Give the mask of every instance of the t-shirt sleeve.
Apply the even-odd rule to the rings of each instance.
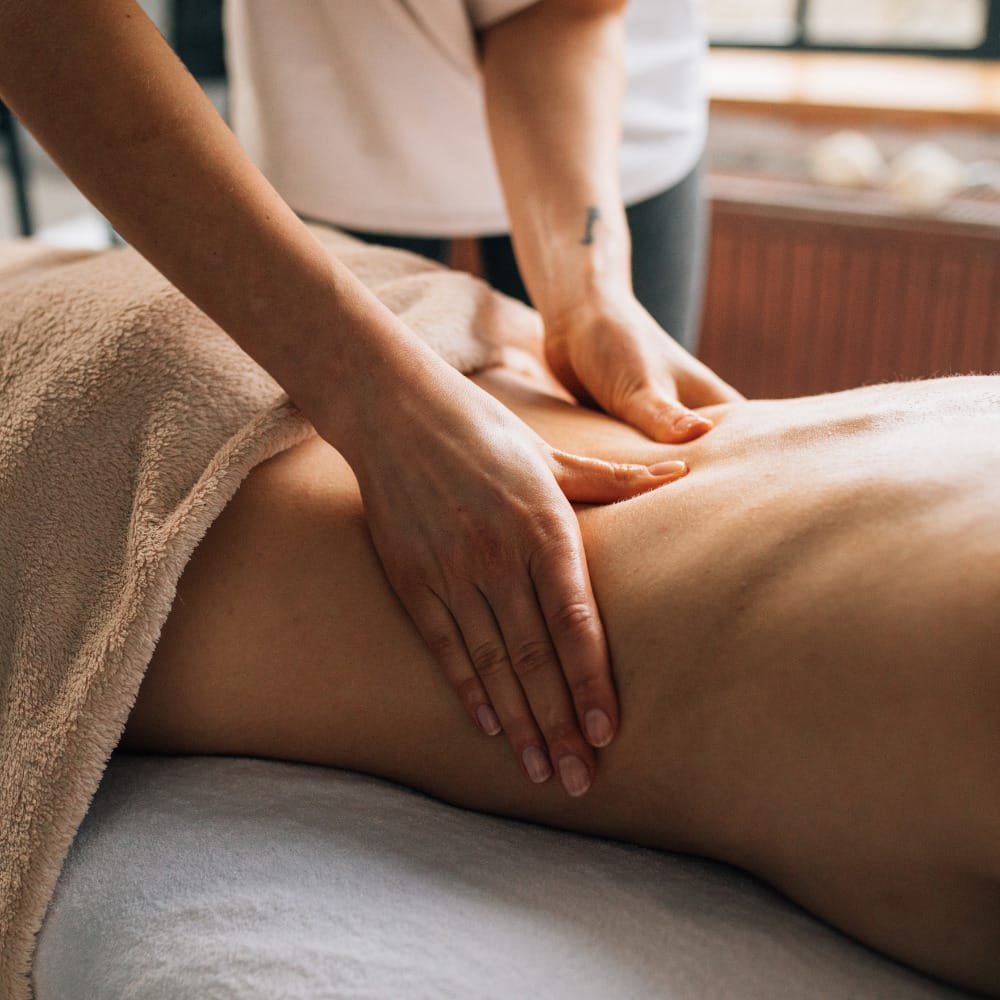
[[[466,0],[466,6],[470,21],[476,30],[484,29],[532,5],[537,0]]]

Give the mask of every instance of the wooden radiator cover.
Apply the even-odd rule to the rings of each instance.
[[[886,208],[883,196],[870,193],[825,196],[806,186],[770,185],[712,177],[712,235],[699,355],[748,397],[781,397],[830,391],[880,381],[959,373],[1000,371],[1000,210],[995,203],[967,201],[941,215],[920,219]]]

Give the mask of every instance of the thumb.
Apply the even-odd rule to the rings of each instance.
[[[585,503],[607,503],[626,499],[670,482],[685,475],[689,469],[684,461],[668,461],[649,466],[638,464],[615,463],[554,450],[551,457],[551,466],[559,486],[570,501]]]
[[[638,429],[654,440],[664,443],[681,443],[700,436],[712,428],[713,424],[711,420],[687,408],[674,398],[650,386],[633,390],[619,402],[614,415]]]

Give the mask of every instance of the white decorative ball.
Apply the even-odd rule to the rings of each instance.
[[[906,149],[893,160],[889,169],[888,189],[899,202],[908,208],[919,211],[930,211],[942,207],[966,186],[966,170],[963,164],[939,145],[929,142],[922,142]]]
[[[810,162],[812,176],[818,182],[834,186],[849,187],[871,186],[879,183],[885,168],[884,158],[876,145],[868,136],[856,131],[839,131],[828,136],[816,143],[812,149]]]

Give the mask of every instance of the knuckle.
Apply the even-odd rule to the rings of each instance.
[[[661,404],[652,411],[651,415],[653,423],[663,429],[670,430],[683,411],[679,408],[670,406],[665,404]]]
[[[470,650],[470,656],[477,672],[482,678],[492,678],[501,675],[507,667],[508,659],[506,650],[502,645],[491,640],[481,643]]]
[[[572,637],[584,636],[592,631],[596,624],[593,610],[587,602],[580,600],[565,603],[553,614],[551,622],[552,626],[563,634]]]
[[[511,660],[515,672],[519,678],[526,678],[532,676],[540,669],[552,666],[554,662],[554,655],[550,643],[544,640],[533,640],[522,643],[516,650]]]
[[[416,564],[397,559],[386,564],[386,572],[395,591],[409,603],[415,606],[423,606],[427,588],[426,576]]]
[[[483,701],[483,693],[482,686],[478,678],[473,675],[462,679],[454,684],[455,691],[460,701],[472,715]]]
[[[425,643],[433,656],[439,660],[449,658],[454,652],[457,645],[456,639],[452,632],[445,627],[425,626],[422,631]]]
[[[613,477],[617,483],[624,484],[630,484],[635,478],[638,470],[635,466],[623,464],[615,464],[610,466]]]
[[[507,560],[506,544],[494,535],[490,529],[484,529],[480,532],[477,542],[478,550],[477,555],[479,564],[490,577],[498,573],[505,564]]]
[[[610,395],[617,410],[621,411],[629,409],[634,401],[640,401],[652,389],[644,371],[625,370],[619,372],[611,386]]]
[[[535,545],[534,556],[543,564],[557,567],[567,559],[575,557],[577,552],[574,534],[563,519],[562,512],[552,511],[538,511],[534,523]]]
[[[555,492],[545,498],[545,503],[537,505],[532,514],[531,526],[535,533],[535,540],[547,555],[569,548],[578,534],[577,520],[563,490],[556,485]],[[572,473],[580,468],[582,458],[578,456],[573,458],[572,466],[567,466],[567,472]]]

